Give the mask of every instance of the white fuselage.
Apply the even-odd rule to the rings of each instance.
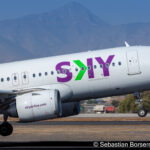
[[[66,101],[72,101],[83,100],[89,98],[93,98],[110,96],[142,91],[150,89],[150,47],[140,46],[135,46],[131,47],[119,47],[105,50],[101,50],[85,52],[66,55],[29,60],[2,64],[0,66],[0,90],[22,90],[35,88],[42,87],[50,89],[59,89],[62,99]]]

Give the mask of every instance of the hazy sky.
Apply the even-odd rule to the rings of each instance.
[[[102,19],[112,24],[119,24],[137,22],[150,22],[150,0],[0,0],[0,20],[10,19],[20,17],[25,15],[42,13],[43,12],[47,12],[64,5],[69,2],[74,1],[80,2],[82,4]]]

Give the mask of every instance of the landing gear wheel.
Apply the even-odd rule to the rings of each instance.
[[[3,136],[7,136],[12,134],[13,130],[13,128],[11,124],[7,122],[3,122],[0,126],[0,134]]]
[[[141,117],[145,117],[147,115],[147,111],[144,109],[142,108],[138,110],[138,116]]]

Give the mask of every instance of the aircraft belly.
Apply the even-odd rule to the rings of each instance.
[[[110,88],[110,85],[109,78],[104,78],[106,79],[97,79],[86,82],[82,82],[82,84],[80,81],[79,86],[77,82],[71,87],[73,87],[72,91],[73,89],[73,99],[79,98],[83,99],[81,98],[85,99],[87,96],[87,98],[90,97],[100,97],[104,95],[106,95],[106,92],[107,94]],[[80,85],[80,89],[79,87]]]

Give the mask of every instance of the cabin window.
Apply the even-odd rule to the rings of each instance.
[[[51,75],[55,74],[53,73],[55,72],[51,71]]]
[[[109,64],[107,63],[105,65],[107,69],[109,66]]]
[[[49,73],[45,72],[45,76],[49,75],[47,74]]]
[[[64,75],[66,72],[65,68],[63,71]]]
[[[80,67],[82,68],[80,69],[84,71],[84,67]]]
[[[115,66],[115,63],[113,61],[112,66]]]
[[[60,70],[57,70],[57,74],[61,73],[60,72]]]
[[[7,81],[10,81],[10,79],[11,78],[7,77]]]
[[[18,77],[14,76],[14,80],[17,80],[17,78]]]
[[[26,75],[23,75],[23,78],[26,79]]]
[[[34,73],[33,75],[34,79],[36,76]]]
[[[39,73],[39,77],[40,76],[43,74]]]
[[[94,65],[94,69],[98,68],[96,67],[98,66]]]
[[[103,64],[100,64],[100,68],[103,68]]]
[[[92,69],[91,68],[91,66],[88,66],[88,70]]]
[[[121,62],[118,62],[118,65],[121,65]]]
[[[5,81],[4,80],[4,78],[1,78],[1,82]]]
[[[75,68],[75,71],[78,71],[78,68]]]

